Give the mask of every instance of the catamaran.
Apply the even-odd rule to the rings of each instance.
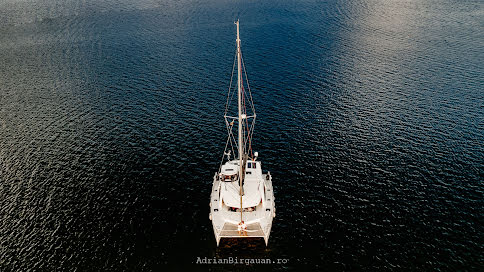
[[[235,23],[237,27],[236,52],[224,115],[228,136],[219,170],[214,174],[210,203],[210,215],[216,240],[218,246],[222,238],[263,238],[267,246],[272,225],[272,221],[275,216],[275,206],[271,172],[263,173],[261,162],[257,160],[258,152],[252,152],[252,139],[256,116],[253,102],[242,57],[239,30],[239,20]],[[237,64],[237,116],[233,116],[228,113],[234,106],[231,102],[234,98],[235,89],[232,92],[232,81],[236,62]],[[242,79],[245,73],[245,85]]]

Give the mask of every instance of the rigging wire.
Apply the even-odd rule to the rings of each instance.
[[[249,93],[251,105],[252,107],[252,111],[255,116],[255,109],[252,96],[251,93],[251,91],[248,79],[247,74],[245,67],[245,64],[243,60],[242,52],[241,51],[241,56],[242,64],[244,71],[244,73],[246,77],[247,85]]]
[[[245,68],[245,64],[243,60],[242,53],[241,54],[241,60],[243,68],[244,68],[244,72],[247,83],[248,91],[250,97],[249,101],[252,109],[253,115],[255,116],[255,110],[251,93],[250,88],[250,87],[247,75]],[[245,122],[246,126],[247,132],[247,139],[245,142],[244,146],[246,146],[248,141],[251,156],[253,158],[252,142],[251,141],[252,135],[250,131],[247,118]],[[247,111],[245,102],[246,94],[245,88],[244,88],[242,83],[243,98],[244,106],[244,113],[247,117]],[[255,117],[254,118],[254,119],[251,126],[253,126],[255,122]],[[244,78],[240,79],[243,80],[243,79]],[[245,135],[245,130],[244,133]]]
[[[255,126],[255,121],[256,117],[254,105],[245,65],[244,60],[243,62],[242,52],[240,52],[241,62],[245,76],[245,80],[247,85],[247,91],[244,87],[244,76],[241,77],[241,89],[242,95],[243,113],[246,117],[245,120],[242,120],[242,126],[244,127],[243,134],[243,143],[245,150],[250,151],[251,158],[253,158],[252,140]],[[234,144],[238,151],[238,144],[235,138],[233,131],[233,125],[234,119],[229,124],[228,118],[232,118],[234,117],[227,116],[231,103],[234,98],[235,93],[232,89],[233,80],[237,58],[237,47],[236,47],[234,59],[227,98],[225,106],[225,113],[224,115],[226,124],[226,128],[228,132],[228,137],[220,165],[220,170],[223,163],[224,157],[227,150],[229,144],[234,156],[235,156],[235,151]],[[249,105],[252,111],[252,121],[249,127],[246,100],[247,99],[250,105]]]
[[[230,81],[228,94],[227,95],[227,99],[225,111],[225,115],[227,114],[230,103],[233,97],[233,93],[231,98],[230,95],[232,86],[234,71],[235,71],[235,67],[237,52],[234,56],[234,59],[232,71]]]
[[[226,117],[224,117],[226,125],[227,130],[229,135],[225,146],[221,161],[219,168],[219,172],[221,171],[221,167],[223,163],[224,157],[227,150],[227,149],[229,142],[233,153],[234,154],[235,154],[234,147],[232,142],[232,138],[234,138],[232,131],[232,125],[229,126],[229,124],[227,121]],[[233,65],[231,75],[227,97],[227,100],[225,106],[225,111],[224,116],[226,116],[228,111],[229,106],[235,92],[232,92],[232,97],[230,96],[232,87],[233,77],[235,69],[236,58],[237,54],[235,54],[234,57]],[[236,143],[235,139],[234,139],[234,143]]]

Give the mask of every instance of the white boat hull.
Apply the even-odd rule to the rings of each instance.
[[[255,207],[255,211],[243,212],[242,217],[247,227],[243,232],[238,231],[238,226],[241,220],[241,216],[240,212],[231,211],[229,206],[225,205],[223,198],[223,191],[221,194],[219,190],[228,190],[222,186],[224,181],[217,179],[217,174],[215,174],[210,203],[210,218],[212,222],[214,234],[218,246],[222,238],[263,238],[267,246],[272,226],[272,221],[275,216],[275,211],[274,196],[272,188],[272,179],[269,173],[263,175],[259,182],[262,183],[260,188],[264,190],[261,194],[261,202]]]

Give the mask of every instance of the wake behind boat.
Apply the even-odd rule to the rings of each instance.
[[[261,161],[257,161],[258,153],[252,151],[252,137],[254,130],[256,115],[241,53],[239,33],[239,21],[237,21],[236,59],[234,63],[224,116],[228,134],[228,138],[219,171],[214,174],[210,205],[210,215],[216,240],[218,246],[222,238],[249,238],[256,237],[263,238],[267,246],[272,225],[272,221],[275,216],[275,207],[271,176],[269,172],[263,174]],[[234,72],[235,64],[237,62],[237,107],[238,113],[235,117],[228,115],[231,108],[231,101],[234,95],[231,91],[232,80]],[[244,71],[247,89],[245,89],[242,75]],[[234,125],[237,121],[237,130],[234,134]],[[237,158],[231,158],[231,154],[236,154],[237,149]],[[235,133],[238,139],[235,141]]]

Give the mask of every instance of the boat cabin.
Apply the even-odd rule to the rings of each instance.
[[[219,179],[225,182],[229,182],[236,181],[238,176],[239,168],[239,162],[235,160],[227,162],[223,166],[222,164],[221,170],[219,174]],[[245,168],[246,174],[246,179],[252,177],[250,176],[258,177],[262,175],[262,172],[260,168],[260,162],[253,160],[248,160]]]

